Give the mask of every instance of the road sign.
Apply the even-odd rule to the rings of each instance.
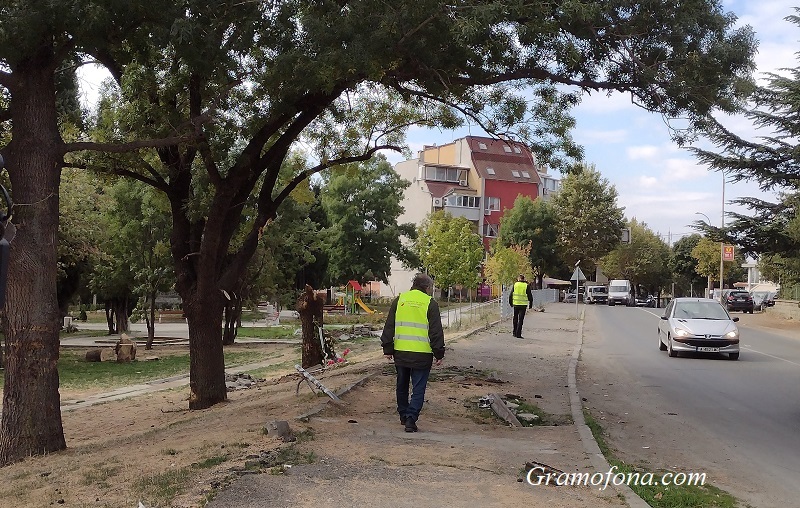
[[[581,267],[576,267],[570,279],[572,281],[584,281],[587,279],[586,278],[580,268]]]
[[[724,245],[723,248],[723,261],[733,261],[734,259],[734,246],[732,245]]]

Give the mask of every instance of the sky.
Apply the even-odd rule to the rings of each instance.
[[[572,136],[585,150],[585,162],[592,164],[617,189],[619,205],[625,208],[625,216],[645,223],[669,243],[673,243],[683,236],[695,232],[690,225],[698,220],[705,221],[704,213],[715,227],[722,223],[723,176],[699,164],[691,153],[671,141],[668,128],[661,116],[649,113],[631,104],[629,95],[617,94],[610,96],[601,93],[585,97],[580,106],[571,111],[577,122]],[[759,42],[756,77],[762,83],[764,72],[778,72],[780,68],[794,67],[797,63],[795,54],[800,48],[800,27],[783,19],[800,3],[783,0],[741,0],[723,2],[724,8],[739,17],[737,24],[752,26]],[[414,129],[409,134],[408,141],[414,154],[426,144],[445,144],[466,135],[485,135],[479,128],[443,132],[424,129]],[[725,209],[746,213],[745,209],[734,207],[729,201],[738,197],[756,196],[771,200],[775,194],[761,192],[755,183],[743,182],[735,184],[728,182],[724,185]],[[755,130],[745,118],[724,118],[724,124],[745,137],[755,135]],[[390,156],[391,162],[397,162],[397,156]]]

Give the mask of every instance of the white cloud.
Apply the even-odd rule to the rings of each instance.
[[[680,158],[670,158],[663,161],[664,175],[664,182],[672,182],[688,180],[697,180],[707,178],[709,174],[708,170],[704,166],[700,166],[694,159]]]
[[[593,94],[584,96],[576,110],[582,112],[590,114],[605,113],[620,111],[633,107],[631,101],[630,95],[615,92],[608,95],[602,92],[598,92]]]
[[[626,149],[628,159],[633,160],[655,160],[661,151],[659,147],[651,145],[643,145],[641,146],[631,146]]]
[[[657,188],[659,186],[659,182],[658,178],[650,176],[641,175],[638,180],[639,187],[647,189],[653,188]]]
[[[623,143],[628,137],[628,132],[623,129],[610,130],[594,129],[590,130],[586,129],[576,129],[573,136],[583,144],[588,144],[599,143],[603,144],[616,143]]]

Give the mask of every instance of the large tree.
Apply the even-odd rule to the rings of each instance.
[[[391,269],[391,257],[395,257],[409,266],[419,266],[419,261],[410,249],[401,242],[401,236],[413,240],[417,231],[413,223],[398,224],[397,220],[404,210],[400,204],[405,189],[411,184],[400,178],[383,155],[362,163],[342,166],[334,171],[322,191],[322,202],[331,225],[324,231],[328,257],[328,272],[332,284],[344,285],[349,279],[364,282],[375,280],[387,282]]]
[[[558,253],[558,223],[556,213],[552,205],[542,199],[532,200],[528,197],[518,196],[512,208],[504,212],[497,242],[501,245],[507,247],[512,245],[527,246],[529,261],[535,275],[537,287],[542,288],[542,279],[545,274],[552,275],[561,263]]]
[[[692,296],[704,286],[705,281],[701,275],[696,271],[697,261],[691,254],[693,249],[697,246],[702,237],[700,234],[693,234],[682,237],[673,244],[669,265],[675,283],[674,296]]]
[[[637,290],[640,285],[645,287],[649,293],[659,293],[669,280],[671,273],[669,269],[670,250],[668,245],[644,223],[639,222],[634,218],[629,221],[627,225],[630,229],[630,242],[620,244],[600,260],[600,266],[605,274],[611,279],[629,279]]]
[[[623,209],[617,205],[617,189],[592,166],[582,165],[563,179],[561,189],[552,200],[558,221],[559,236],[558,241],[562,258],[570,267],[580,259],[583,267],[594,267],[600,259],[619,245],[624,225]]]
[[[734,181],[756,181],[762,190],[778,190],[778,199],[775,203],[750,196],[732,201],[749,209],[751,214],[727,213],[733,218],[724,231],[698,222],[697,227],[705,232],[713,239],[725,239],[737,243],[748,255],[777,254],[793,257],[800,248],[800,222],[797,212],[800,201],[800,145],[797,134],[800,123],[797,112],[800,107],[800,67],[783,69],[783,74],[767,73],[765,85],[757,88],[750,98],[750,107],[745,114],[754,127],[767,134],[759,136],[747,136],[735,133],[713,117],[708,118],[703,130],[708,139],[714,144],[714,149],[693,148],[699,160],[715,170],[724,172],[727,179]],[[784,19],[800,26],[800,16],[792,15]]]
[[[422,265],[433,278],[437,286],[443,289],[447,289],[454,285],[462,285],[468,288],[476,288],[480,280],[479,271],[484,252],[482,241],[469,220],[463,217],[454,217],[445,211],[438,211],[429,215],[419,227],[414,247]]]
[[[289,2],[105,2],[98,0],[34,3],[15,0],[4,3],[0,31],[0,84],[10,106],[0,112],[0,121],[11,121],[12,141],[1,150],[8,160],[15,201],[27,205],[16,210],[15,220],[24,226],[13,243],[4,329],[8,355],[0,445],[0,464],[65,447],[58,400],[58,311],[55,297],[58,182],[65,154],[80,150],[111,153],[142,149],[138,158],[92,157],[89,165],[143,180],[168,195],[173,222],[172,253],[178,283],[190,321],[190,408],[205,408],[226,398],[220,334],[224,292],[238,285],[266,225],[292,190],[310,175],[337,164],[365,160],[384,147],[400,147],[406,127],[414,123],[453,127],[464,114],[493,132],[507,132],[527,139],[542,162],[556,164],[579,154],[564,128],[563,111],[578,98],[560,93],[562,85],[581,91],[614,90],[628,93],[644,108],[696,121],[717,107],[730,108],[742,81],[752,69],[753,36],[749,28],[733,29],[735,19],[715,0],[692,0],[680,4],[657,2],[526,3],[501,1],[455,4],[432,0],[387,3],[368,0],[340,3],[296,0]],[[61,135],[56,108],[56,75],[72,67],[76,53],[107,67],[118,84],[124,114],[115,135],[89,142],[67,143]],[[284,186],[275,185],[282,161],[300,139],[314,150],[318,163],[302,170]],[[257,205],[248,236],[236,253],[228,250],[247,200]]]

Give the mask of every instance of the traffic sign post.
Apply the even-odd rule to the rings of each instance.
[[[579,286],[581,281],[585,281],[586,278],[577,263],[575,269],[570,279],[572,281],[573,279],[576,283],[576,317],[579,317],[579,309],[578,305],[579,301]]]

